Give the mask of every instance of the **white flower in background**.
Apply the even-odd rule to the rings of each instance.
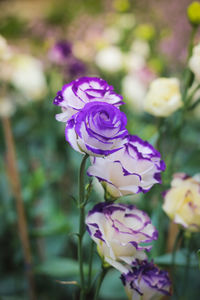
[[[130,108],[134,108],[132,109],[137,112],[141,112],[143,109],[143,101],[145,97],[147,90],[146,86],[139,80],[136,75],[128,75],[124,77],[122,81],[122,92],[123,94],[125,99],[127,99],[128,103],[129,105],[130,103]]]
[[[105,30],[103,34],[103,38],[104,37],[107,42],[108,40],[108,42],[113,44],[114,43],[118,43],[120,40],[122,35],[119,29],[114,27],[112,27],[105,29]]]
[[[146,213],[138,209],[134,205],[119,204],[104,202],[96,204],[93,209],[89,211],[86,221],[87,229],[91,237],[97,245],[97,249],[104,262],[112,266],[121,272],[125,273],[129,272],[130,264],[137,259],[141,260],[146,259],[146,255],[145,251],[150,251],[151,247],[150,243],[158,238],[158,232],[152,224],[150,219]]]
[[[134,53],[142,56],[145,58],[149,58],[148,57],[150,53],[150,49],[149,45],[146,41],[138,39],[136,39],[132,44],[131,49]]]
[[[129,105],[129,107],[135,112],[141,113],[144,109],[144,99],[146,95],[147,91],[147,88],[149,84],[155,77],[155,73],[151,71],[148,67],[144,67],[136,72],[131,73],[124,77],[122,81],[122,92]]]
[[[192,232],[200,232],[200,174],[196,174],[193,178],[184,173],[176,173],[173,177],[171,184],[171,188],[166,192],[164,196],[165,200],[163,205],[163,209],[169,217],[171,219],[176,223],[182,225],[186,229]]]
[[[24,54],[18,54],[14,56],[13,57],[11,61],[12,68],[12,72],[10,75],[10,80],[12,84],[24,94],[27,98],[35,100],[41,99],[45,94],[47,89],[46,80],[44,75],[42,66],[41,62],[37,59],[31,56]]]
[[[10,70],[11,68],[9,64],[9,61],[12,56],[12,52],[10,48],[7,43],[6,39],[0,35],[0,80],[3,81],[7,81],[8,77],[9,79]]]
[[[105,71],[110,73],[119,72],[123,67],[123,54],[119,48],[114,46],[110,46],[105,48],[104,48],[97,53],[95,60],[97,66],[101,69]]]
[[[135,53],[132,51],[124,55],[124,62],[126,70],[131,73],[134,72],[136,72],[145,67],[146,64],[145,59],[142,55]]]
[[[181,96],[180,89],[180,83],[178,79],[176,78],[159,78],[154,80],[151,84],[148,92],[144,101],[144,110],[149,113],[155,116],[161,117],[165,117],[169,116],[182,106]]]
[[[130,29],[134,27],[136,23],[135,17],[134,15],[130,13],[125,13],[127,14],[120,14],[119,17],[117,26],[118,25],[120,29],[126,29],[124,30]]]
[[[11,56],[11,52],[10,48],[7,43],[6,39],[2,36],[0,34],[0,61],[2,60],[6,60],[10,58]]]
[[[193,50],[191,58],[189,60],[189,67],[196,77],[197,80],[200,81],[200,43],[194,47]]]

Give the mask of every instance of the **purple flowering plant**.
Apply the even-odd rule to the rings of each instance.
[[[161,174],[165,169],[165,164],[160,154],[152,145],[135,135],[130,135],[126,128],[127,122],[126,115],[119,109],[123,103],[122,96],[116,93],[113,88],[105,80],[95,77],[82,77],[63,86],[62,90],[58,92],[54,100],[54,104],[61,107],[61,113],[56,115],[56,119],[65,123],[65,139],[73,149],[83,155],[79,176],[79,198],[78,202],[79,216],[78,251],[79,270],[80,274],[79,289],[79,299],[84,300],[89,294],[94,293],[94,300],[98,299],[101,284],[108,270],[112,267],[121,272],[124,284],[134,288],[138,284],[137,291],[145,297],[151,292],[157,289],[148,284],[144,288],[140,286],[134,270],[144,268],[139,272],[144,275],[144,281],[148,279],[150,283],[155,281],[159,285],[163,280],[163,273],[168,278],[167,271],[157,271],[155,266],[150,273],[144,266],[153,266],[147,263],[148,257],[147,253],[151,251],[152,244],[158,237],[158,233],[147,213],[134,206],[119,202],[122,196],[148,192],[154,184],[161,183]],[[92,252],[89,267],[89,275],[85,274],[83,267],[83,239],[86,230],[97,246],[97,250],[102,262],[101,272],[96,284],[92,282]],[[84,172],[85,174],[86,160],[90,157],[91,164],[87,171],[87,176],[95,176],[104,189],[104,199],[98,203],[85,215],[85,210],[89,200],[85,195]],[[169,281],[164,287],[159,289],[159,294],[168,294],[170,287]],[[131,278],[132,274],[136,281],[134,285],[126,283],[126,278]]]
[[[78,76],[82,76],[84,75],[86,71],[86,67],[85,63],[73,55],[72,43],[66,40],[58,40],[50,49],[48,53],[48,58],[52,65],[53,66],[57,67],[59,71],[61,71],[65,79],[72,78],[74,78]]]

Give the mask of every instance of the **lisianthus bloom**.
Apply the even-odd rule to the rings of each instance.
[[[66,126],[66,139],[75,150],[82,153],[87,153],[92,156],[101,156],[108,155],[122,148],[125,138],[129,134],[125,127],[127,122],[126,115],[113,105],[105,102],[91,102],[86,104],[82,110],[74,115],[67,121]]]
[[[161,178],[160,173],[165,170],[165,163],[161,159],[160,153],[155,149],[148,142],[143,140],[136,136],[129,135],[126,142],[120,150],[104,158],[100,158],[98,157],[91,159],[92,165],[88,169],[88,175],[97,177],[101,182],[107,192],[113,197],[119,197],[123,195],[127,195],[140,192],[147,192],[155,183],[161,183]]]
[[[191,58],[189,60],[189,67],[194,74],[198,82],[199,80],[200,82],[200,43],[194,47],[193,50]]]
[[[149,113],[155,116],[161,117],[165,117],[169,116],[182,106],[181,96],[180,89],[180,84],[178,79],[176,78],[159,78],[154,80],[151,84],[148,92],[144,101],[144,110]]]
[[[191,177],[183,173],[174,174],[173,179],[171,183],[171,188],[165,193],[164,197],[165,201],[164,202],[163,209],[170,218],[176,223],[182,225],[186,229],[194,232],[200,231],[200,176],[198,175]]]
[[[168,273],[167,271],[161,270],[151,262],[150,263],[146,260],[142,261],[143,262],[138,262],[134,265],[129,273],[121,275],[121,279],[125,287],[126,292],[129,300],[156,300],[160,299],[163,295],[170,295],[170,290],[171,284]]]
[[[86,104],[94,101],[105,102],[112,104],[118,107],[123,104],[122,100],[122,96],[115,93],[113,87],[108,85],[106,81],[100,78],[92,77],[82,77],[67,84],[63,86],[62,90],[58,92],[54,100],[54,104],[60,106],[62,110],[62,113],[56,115],[56,120],[66,122],[71,116],[81,110]]]
[[[138,209],[134,205],[116,204],[106,202],[95,205],[94,207],[89,213],[86,220],[87,229],[91,237],[97,244],[98,253],[99,253],[105,263],[111,265],[123,273],[127,273],[129,269],[130,264],[137,259],[142,260],[146,258],[145,250],[149,251],[151,247],[149,244],[158,237],[158,232],[152,224],[150,219],[146,213]]]

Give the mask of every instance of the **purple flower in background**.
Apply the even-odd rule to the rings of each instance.
[[[118,197],[125,195],[142,192],[147,192],[155,183],[161,183],[161,178],[160,173],[165,170],[165,163],[161,158],[160,154],[152,145],[136,136],[128,135],[126,142],[120,150],[104,158],[95,157],[91,159],[92,165],[88,169],[88,175],[97,177],[104,187],[107,192],[113,197]]]
[[[76,58],[72,58],[69,62],[68,66],[67,66],[66,70],[70,75],[72,77],[76,77],[82,75],[86,72],[86,67],[84,63],[78,59]]]
[[[146,255],[145,250],[150,251],[151,247],[149,244],[158,237],[158,232],[152,224],[150,219],[146,213],[138,209],[134,205],[116,204],[105,202],[95,205],[94,207],[88,214],[86,221],[87,229],[91,237],[97,244],[97,249],[104,262],[119,270],[120,272],[125,273],[129,272],[130,265],[137,259],[142,260],[146,259]]]
[[[103,156],[108,155],[122,148],[123,144],[126,140],[125,138],[128,134],[127,130],[125,127],[127,122],[126,115],[113,105],[105,102],[98,102],[96,101],[85,104],[81,111],[72,116],[66,123],[66,139],[75,150],[82,153],[87,153],[92,156]]]
[[[160,269],[151,262],[145,260],[141,262],[137,261],[130,271],[126,274],[121,274],[121,279],[125,287],[125,290],[128,296],[129,300],[156,300],[160,299],[164,295],[170,296],[171,283],[169,277],[168,272]]]
[[[54,104],[60,106],[62,110],[62,113],[56,115],[56,120],[66,122],[72,115],[79,111],[84,107],[86,103],[89,103],[95,101],[104,102],[112,104],[118,107],[123,104],[122,100],[122,96],[115,93],[113,87],[109,85],[106,81],[100,78],[94,77],[82,77],[67,84],[63,86],[62,90],[58,92],[54,100]]]
[[[65,63],[66,59],[68,59],[72,54],[72,50],[71,43],[70,43],[67,41],[60,41],[56,43],[50,51],[49,54],[49,58],[52,62],[57,64],[62,65]]]

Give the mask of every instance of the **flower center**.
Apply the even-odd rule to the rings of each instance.
[[[108,113],[106,112],[101,112],[100,115],[101,119],[105,120],[103,121],[108,121],[110,119]]]

